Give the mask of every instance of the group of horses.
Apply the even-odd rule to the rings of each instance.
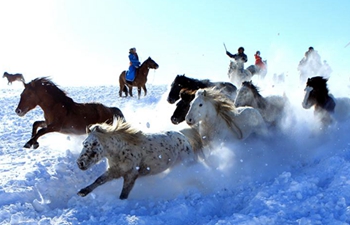
[[[79,191],[77,195],[86,196],[97,187],[113,179],[123,177],[124,181],[120,199],[126,199],[133,187],[137,177],[160,173],[176,165],[180,162],[186,164],[195,162],[204,157],[203,148],[212,149],[219,142],[232,142],[244,140],[254,134],[263,137],[269,136],[269,127],[276,127],[281,122],[288,103],[287,97],[274,95],[264,97],[259,93],[259,89],[250,81],[243,81],[239,88],[229,82],[212,82],[208,79],[202,80],[191,78],[184,75],[177,75],[172,83],[167,99],[170,104],[176,103],[176,109],[171,117],[171,123],[176,124],[186,121],[188,128],[177,131],[166,131],[159,133],[146,133],[132,127],[119,108],[106,106],[100,103],[77,103],[49,79],[45,77],[35,79],[28,83],[23,82],[25,88],[21,94],[19,103],[15,111],[18,116],[23,116],[38,105],[44,111],[44,120],[33,122],[31,138],[23,147],[35,149],[39,147],[38,138],[49,132],[58,132],[68,134],[88,134],[83,143],[83,148],[77,160],[77,164],[80,169],[86,170],[103,158],[107,158],[109,166],[106,172],[96,179],[96,181]],[[320,77],[308,78],[305,90],[305,95],[302,105],[306,110],[314,106],[316,116],[320,117],[321,122],[329,125],[334,120],[332,115],[337,109],[339,101],[329,94],[327,86],[327,79]],[[126,82],[122,72],[120,80],[121,90],[131,95],[131,87],[136,85],[139,89],[139,97],[141,87],[147,93],[146,89],[140,80],[142,76],[137,76],[132,84]],[[137,72],[146,76],[150,68],[157,69],[158,65],[149,57],[141,66]],[[130,89],[125,91],[126,86]]]

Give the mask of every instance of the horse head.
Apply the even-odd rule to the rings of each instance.
[[[88,129],[89,133],[88,137],[84,140],[83,144],[83,148],[78,159],[77,158],[77,163],[78,167],[82,170],[85,170],[89,168],[101,160],[103,156],[103,147],[100,142],[98,136],[100,132],[101,134],[100,127],[97,125],[93,127]]]
[[[35,90],[35,84],[31,82],[27,84],[23,82],[24,86],[24,89],[20,96],[20,100],[18,105],[15,111],[17,115],[22,117],[23,116],[29,111],[33,109],[38,105],[40,101]]]
[[[308,109],[313,106],[318,106],[322,108],[324,108],[328,111],[333,111],[327,109],[329,101],[330,101],[330,96],[328,95],[329,91],[327,87],[327,82],[328,80],[322,77],[318,76],[310,78],[307,79],[305,90],[304,88],[305,93],[303,102],[302,103],[303,108]]]
[[[234,101],[236,107],[249,106],[251,106],[254,99],[254,94],[253,94],[251,81],[243,81],[242,84],[241,88],[239,89],[236,97]]]
[[[141,65],[147,65],[147,68],[150,69],[158,69],[159,67],[159,65],[150,57],[148,57],[148,59],[144,61],[145,62]]]
[[[205,98],[207,94],[207,91],[204,89],[199,89],[196,93],[194,98],[190,105],[189,111],[188,112],[185,118],[187,124],[191,126],[196,124],[200,121],[204,119],[206,117],[209,110],[206,106],[208,105],[206,104],[205,103]]]
[[[176,108],[171,118],[172,123],[176,125],[184,121],[187,113],[189,110],[191,101],[194,99],[196,91],[187,90],[187,89],[185,90],[181,90],[180,97],[181,95],[181,100],[176,104]]]
[[[168,96],[167,101],[171,104],[175,103],[179,98],[180,100],[180,92],[183,87],[182,82],[180,82],[184,79],[182,78],[186,75],[177,75],[172,83],[170,87],[170,90]]]

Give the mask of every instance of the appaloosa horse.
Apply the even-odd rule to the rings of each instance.
[[[114,125],[102,124],[93,125],[89,130],[89,134],[83,143],[83,149],[77,161],[78,167],[82,170],[87,170],[93,165],[99,162],[104,157],[108,159],[109,166],[106,172],[97,178],[95,182],[80,190],[77,194],[83,197],[87,195],[99,186],[111,180],[123,177],[124,179],[122,191],[119,198],[122,199],[127,199],[138,177],[152,175],[160,173],[180,163],[192,164],[196,162],[199,156],[203,156],[201,138],[196,130],[192,129],[185,129],[181,131],[169,131],[158,133],[143,133],[142,131],[132,128],[130,124],[118,119]]]
[[[135,78],[133,82],[127,82],[126,79],[126,71],[124,71],[120,74],[119,81],[120,88],[119,91],[119,96],[122,97],[122,93],[124,92],[126,97],[127,95],[128,97],[128,92],[131,97],[133,96],[132,91],[133,86],[137,87],[138,93],[138,99],[140,99],[141,91],[141,87],[144,91],[144,96],[148,95],[147,94],[147,90],[146,86],[147,78],[149,71],[149,69],[159,69],[159,65],[150,57],[148,59],[144,61],[141,65],[136,71]]]
[[[125,118],[121,111],[121,110],[116,107],[107,107],[100,103],[75,103],[72,98],[68,97],[65,92],[60,89],[49,79],[44,77],[35,79],[28,83],[29,84],[24,83],[24,88],[18,105],[15,111],[17,115],[22,117],[28,112],[38,106],[44,111],[44,116],[45,120],[35,121],[33,124],[31,139],[24,145],[25,149],[30,147],[37,148],[39,147],[38,138],[43,135],[50,132],[58,132],[66,134],[85,134],[87,126],[92,124],[106,122],[112,123],[114,117],[118,117]],[[38,130],[39,126],[42,128]]]

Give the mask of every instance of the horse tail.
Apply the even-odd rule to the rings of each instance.
[[[110,109],[111,109],[113,114],[115,118],[119,118],[123,120],[124,122],[126,121],[124,116],[122,112],[119,108],[115,107],[111,107]]]
[[[199,133],[196,129],[192,128],[186,128],[179,131],[188,139],[188,140],[191,146],[196,157],[197,162],[199,158],[200,158],[204,159],[205,157],[203,150],[203,142],[201,137]]]

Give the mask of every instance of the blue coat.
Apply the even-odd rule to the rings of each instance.
[[[137,69],[140,65],[140,63],[138,59],[138,55],[136,54],[131,54],[130,52],[129,56],[130,64],[128,72],[126,74],[126,80],[131,81],[132,81],[135,79],[136,67]]]
[[[131,65],[132,66],[133,66],[137,68],[139,65],[140,67],[140,61],[139,63],[138,55],[136,54],[131,54],[130,52],[129,57],[129,58]]]

